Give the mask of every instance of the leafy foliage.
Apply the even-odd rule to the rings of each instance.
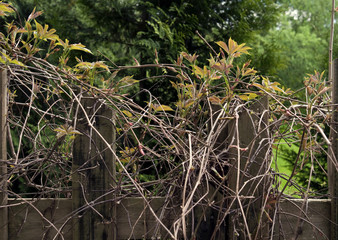
[[[175,61],[179,52],[193,52],[197,51],[203,60],[209,58],[209,49],[201,39],[196,35],[196,30],[210,42],[231,37],[240,42],[248,42],[255,41],[256,35],[274,25],[278,18],[278,6],[275,0],[254,1],[250,0],[241,1],[195,0],[183,1],[179,0],[169,1],[148,0],[144,1],[139,0],[115,1],[100,0],[96,1],[86,0],[71,1],[65,4],[62,0],[51,1],[14,0],[22,16],[28,15],[27,9],[32,9],[35,5],[45,12],[43,21],[59,30],[60,38],[67,38],[72,42],[81,42],[93,50],[94,56],[86,56],[88,60],[95,61],[95,57],[102,54],[117,65],[130,65],[134,64],[133,58],[143,65],[156,62]],[[157,96],[166,104],[175,101],[174,89],[170,88],[170,84],[162,78],[151,79],[147,76],[161,74],[158,69],[149,69],[137,72],[137,79],[145,79],[139,82],[139,93],[135,100],[143,106],[149,99],[149,92]],[[129,75],[135,75],[134,71],[130,71]],[[136,94],[136,90],[131,95]]]

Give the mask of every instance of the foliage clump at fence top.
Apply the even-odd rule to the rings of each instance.
[[[200,61],[197,54],[180,53],[174,63],[168,64],[159,63],[155,54],[153,63],[142,64],[135,60],[135,66],[119,66],[108,61],[87,62],[78,56],[78,50],[91,55],[90,50],[81,44],[74,44],[59,38],[55,30],[41,24],[35,19],[42,13],[34,10],[25,22],[18,26],[15,22],[6,23],[6,30],[0,34],[1,58],[2,70],[7,69],[9,78],[8,87],[8,154],[6,179],[9,197],[71,197],[72,169],[72,143],[77,136],[96,131],[91,118],[87,118],[89,129],[87,133],[78,131],[79,117],[85,110],[81,100],[89,96],[100,104],[112,109],[114,116],[110,121],[116,133],[116,141],[107,145],[117,162],[111,191],[120,199],[127,196],[141,196],[145,199],[154,196],[163,196],[169,199],[167,205],[175,203],[181,206],[180,213],[166,233],[173,238],[187,234],[186,225],[187,218],[197,206],[208,206],[218,211],[216,227],[222,226],[231,212],[236,233],[258,239],[264,224],[263,220],[266,216],[275,222],[276,202],[284,197],[285,187],[280,186],[281,179],[286,179],[289,185],[296,184],[292,179],[302,167],[310,163],[311,169],[306,188],[297,186],[304,197],[315,194],[311,191],[311,178],[317,170],[325,172],[316,158],[316,153],[324,151],[323,144],[331,145],[323,129],[330,121],[328,88],[319,72],[309,75],[305,82],[306,101],[292,99],[293,92],[263,76],[259,76],[249,62],[239,64],[240,56],[248,54],[250,48],[231,39],[217,42],[210,49],[209,63],[203,66],[204,59]],[[159,69],[162,73],[148,78],[162,78],[170,82],[177,94],[176,101],[164,106],[150,90],[145,90],[149,99],[144,107],[138,106],[128,94],[129,88],[136,88],[140,81],[127,73],[131,70],[135,72],[143,68]],[[295,168],[290,177],[278,172],[278,166],[272,166],[272,159],[280,144],[292,144],[299,141],[299,149],[295,161]],[[242,146],[240,118],[244,113],[250,116],[253,133],[249,144]],[[246,209],[257,202],[261,202],[257,211],[255,226],[251,226],[246,216]],[[10,6],[1,2],[2,16],[14,11]],[[262,105],[267,100],[269,106],[258,113],[251,106]],[[259,163],[262,167],[252,175],[252,169]],[[225,128],[230,136],[222,136]],[[49,59],[58,61],[53,65]],[[233,178],[233,186],[229,183]]]

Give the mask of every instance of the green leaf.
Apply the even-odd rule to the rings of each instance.
[[[71,126],[62,125],[62,126],[55,129],[53,130],[57,132],[57,136],[56,134],[57,139],[59,139],[64,136],[71,135],[82,135],[82,133],[80,133],[80,132],[76,130]]]
[[[255,68],[248,68],[246,69],[242,69],[242,76],[253,75],[254,75],[258,72],[257,71],[253,69]]]
[[[162,111],[174,111],[172,108],[166,105],[150,104],[150,108],[154,110],[155,112]]]
[[[155,112],[160,111],[174,111],[172,108],[166,105],[160,105],[158,106],[153,106]]]
[[[42,35],[44,29],[43,29],[42,25],[35,20],[34,20],[36,27],[37,33],[38,35]]]
[[[226,43],[222,41],[219,41],[215,43],[217,44],[224,50],[229,54],[229,49]]]
[[[78,63],[75,67],[81,69],[92,69],[94,67],[93,63],[89,62],[82,62]]]
[[[229,54],[227,55],[233,55],[231,56],[237,57],[244,53],[244,54],[248,54],[248,50],[252,49],[251,48],[245,46],[245,43],[238,45],[236,41],[235,41],[230,38],[229,37],[228,44],[228,45],[225,43],[221,41],[215,43],[217,44]]]
[[[207,66],[204,66],[203,69],[195,65],[193,66],[194,68],[194,73],[200,77],[200,78],[204,78],[207,77],[210,72],[207,68]]]
[[[202,79],[204,76],[204,72],[201,68],[196,65],[194,65],[194,72],[195,74],[200,76]]]
[[[276,86],[272,85],[269,87],[278,92],[280,92],[284,93],[284,90]]]
[[[133,76],[126,76],[124,77],[119,81],[125,84],[133,84],[138,82],[138,80],[133,79]]]
[[[133,116],[132,113],[128,112],[130,111],[125,110],[121,111],[128,117],[129,117],[129,118]]]
[[[246,101],[254,99],[258,97],[258,95],[254,93],[245,93],[241,95],[238,95],[238,96],[241,100]]]
[[[102,62],[103,61],[99,61],[94,63],[94,68],[102,68],[106,70],[108,71],[106,72],[110,72],[110,71],[107,65]]]
[[[21,62],[17,60],[13,59],[15,60],[11,60],[10,63],[13,64],[18,65],[24,67],[26,66]]]
[[[21,62],[15,59],[11,59],[10,56],[3,52],[1,52],[2,56],[0,58],[0,63],[7,65],[12,64],[18,65],[24,67],[25,65]]]
[[[182,52],[181,55],[191,63],[193,63],[198,58],[198,54],[197,56],[195,52],[193,55],[191,55],[185,52]]]
[[[69,48],[71,50],[78,50],[86,52],[92,54],[92,52],[88,49],[85,47],[86,46],[80,43],[77,44],[71,44]]]
[[[97,62],[81,62],[79,63],[75,66],[76,68],[85,70],[97,68],[102,68],[108,71],[109,73],[110,71],[107,65],[102,62],[103,61],[99,61]]]
[[[0,2],[0,16],[7,16],[7,13],[14,13],[14,10],[9,6],[11,5],[6,3]]]

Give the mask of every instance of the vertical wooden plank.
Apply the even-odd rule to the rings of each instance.
[[[270,165],[269,144],[268,145],[269,134],[267,126],[268,122],[268,114],[264,111],[268,109],[268,98],[266,97],[250,105],[249,109],[244,110],[239,113],[237,124],[235,119],[224,126],[219,135],[214,146],[214,150],[216,154],[222,154],[221,158],[233,165],[227,169],[221,170],[227,172],[227,184],[231,190],[230,195],[224,196],[215,195],[215,201],[220,202],[223,196],[227,198],[227,205],[232,204],[232,208],[231,213],[227,220],[226,227],[223,225],[218,226],[217,230],[217,234],[213,235],[216,239],[249,239],[245,230],[244,223],[238,202],[238,198],[234,200],[238,176],[239,184],[240,189],[246,181],[247,183],[246,187],[239,192],[240,200],[246,216],[251,238],[261,239],[269,235],[269,228],[261,215],[265,197],[268,194],[264,191],[269,183],[266,177],[255,177],[266,172]],[[240,153],[240,161],[238,162],[237,140],[239,141]],[[214,121],[220,107],[215,107],[212,111],[216,113],[213,117]],[[211,223],[209,227],[210,232],[214,231],[215,224]],[[209,211],[209,219],[215,218],[216,215]],[[262,224],[259,231],[257,232],[258,223]],[[223,153],[226,148],[229,148],[229,152]],[[212,190],[212,185],[208,187]]]
[[[202,240],[207,239],[217,239],[221,240],[226,239],[226,231],[225,222],[220,223],[219,220],[223,218],[220,212],[207,205],[201,205],[194,208],[193,212],[187,222],[188,234],[188,239]],[[217,104],[211,106],[212,108],[210,112],[210,118],[208,123],[209,131],[219,132],[219,133],[212,146],[213,153],[219,156],[217,160],[220,161],[225,161],[226,156],[222,153],[226,147],[226,143],[228,139],[228,129],[226,125],[224,126],[221,121],[216,122],[222,112],[222,107]],[[200,194],[207,193],[206,200],[221,207],[225,207],[224,200],[225,196],[224,192],[220,191],[217,186],[211,183],[202,183],[199,187]],[[211,162],[210,163],[215,170],[219,170],[221,174],[226,174],[227,170],[224,166],[221,170],[219,165]],[[212,129],[214,125],[216,129]]]
[[[333,80],[332,91],[332,98],[333,110],[331,123],[330,138],[332,144],[329,150],[328,164],[329,184],[329,190],[331,201],[331,219],[332,223],[331,230],[331,239],[338,239],[338,198],[338,178],[337,169],[338,163],[337,159],[338,153],[338,59],[335,59],[334,62]]]
[[[4,70],[0,70],[0,89],[1,93],[0,106],[0,130],[1,134],[0,138],[0,161],[1,159],[0,166],[0,206],[3,208],[0,208],[0,240],[8,240],[8,211],[7,207],[2,207],[7,205],[7,165],[4,161],[7,159],[6,136],[6,132],[7,110],[7,70],[2,69]]]
[[[116,169],[117,163],[116,158],[112,155],[114,154],[110,153],[110,159],[112,163],[111,162],[110,168],[112,172],[113,176],[107,180],[109,182],[106,182],[115,189],[116,189],[117,185],[117,175]],[[112,123],[110,123],[110,125],[111,133],[109,133],[112,138],[112,149],[115,153],[116,151],[116,130],[114,126],[116,126],[116,117],[112,111],[111,109],[108,115],[110,116],[112,115],[111,119]],[[117,220],[118,222],[117,215],[117,204],[113,203],[112,204],[112,212],[111,210],[113,226],[112,227],[113,234],[111,239],[115,239],[114,240],[118,239],[117,230]],[[113,199],[118,199],[117,196],[118,192],[113,192],[115,193],[108,196],[113,197]]]
[[[91,240],[98,239],[106,240],[114,239],[114,227],[115,223],[112,217],[113,196],[111,192],[113,188],[114,174],[113,157],[112,153],[99,135],[100,134],[109,144],[113,144],[115,136],[112,120],[112,111],[99,101],[87,98],[83,102],[86,112],[91,120],[93,127],[97,129],[99,134],[90,128],[83,112],[79,114],[79,123],[77,129],[84,134],[76,138],[74,143],[73,164],[72,171],[73,169],[73,193],[72,197],[73,201],[73,211],[79,211],[78,217],[73,219],[73,240]]]
[[[204,207],[200,206],[196,208],[194,213],[195,217],[195,222],[200,225],[197,230],[196,240],[211,239],[220,240],[227,239],[227,232],[226,221],[222,218],[224,217],[222,212],[208,206]],[[218,161],[227,161],[228,156],[224,151],[227,147],[229,140],[229,126],[222,120],[220,121],[218,120],[215,132],[219,132],[216,141],[214,142],[213,149],[214,154],[218,156]],[[209,192],[207,196],[209,202],[213,202],[213,203],[221,208],[226,208],[226,200],[227,196],[224,191],[218,189],[218,186],[208,183],[208,186],[201,186],[206,190],[208,189]],[[223,110],[221,106],[217,105],[212,105],[212,115],[210,121],[209,128],[209,132],[211,129],[212,121],[213,125]],[[228,169],[224,166],[222,167],[216,164],[215,169],[222,177],[226,176]],[[223,220],[223,222],[219,221]]]
[[[268,114],[264,111],[268,109],[268,98],[266,97],[252,104],[250,108],[240,113],[237,127],[234,119],[229,129],[229,138],[234,140],[231,144],[235,146],[230,149],[230,159],[232,166],[229,170],[228,187],[232,189],[235,195],[236,191],[241,189],[246,181],[246,185],[238,194],[241,198],[241,202],[245,215],[251,237],[251,239],[264,239],[268,234],[268,227],[264,225],[265,223],[261,216],[264,199],[268,193],[266,192],[268,181],[265,177],[256,177],[264,174],[269,167],[270,158],[268,152],[268,148],[269,135],[267,126],[268,122]],[[238,204],[238,199],[236,199],[233,208],[236,209],[237,216],[230,216],[229,223],[229,239],[250,239],[244,223],[243,215]],[[238,150],[236,145],[239,139],[240,155],[240,160],[238,163]],[[257,224],[263,224],[260,226]]]

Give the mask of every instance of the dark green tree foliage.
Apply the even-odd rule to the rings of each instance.
[[[24,15],[32,10],[34,6],[44,11],[44,21],[59,31],[60,37],[68,37],[71,42],[81,42],[94,51],[98,50],[117,63],[132,62],[132,57],[146,61],[154,60],[154,48],[161,52],[160,57],[166,60],[176,59],[177,51],[186,50],[193,53],[197,48],[199,53],[204,52],[206,55],[209,51],[195,33],[196,29],[210,41],[224,40],[230,37],[239,42],[248,42],[253,39],[257,32],[265,31],[275,24],[278,18],[278,8],[274,0],[247,0],[243,1],[235,0],[222,1],[214,0],[193,0],[183,1],[179,0],[167,1],[151,0],[147,1],[131,0],[126,1],[118,0],[114,1],[106,0],[92,1],[88,0],[66,1],[57,0],[53,1],[41,0],[15,0],[16,4]]]
[[[229,0],[225,1],[213,0],[190,0],[186,1],[178,0],[169,1],[151,0],[146,1],[134,0],[99,0],[95,1],[89,0],[65,1],[57,0],[53,1],[45,0],[14,0],[23,16],[27,15],[35,6],[44,12],[42,20],[57,30],[61,38],[69,38],[70,42],[80,42],[87,46],[94,52],[94,56],[87,56],[89,61],[94,61],[99,52],[118,65],[135,64],[133,59],[142,64],[155,62],[155,58],[158,57],[159,62],[167,62],[175,60],[179,52],[184,51],[192,53],[199,51],[200,58],[207,59],[209,55],[209,49],[196,33],[196,30],[210,42],[227,39],[231,37],[238,42],[253,42],[256,36],[262,32],[266,31],[275,24],[278,18],[278,8],[275,0]],[[167,104],[176,101],[169,81],[165,78],[153,80],[146,79],[148,75],[158,74],[155,69],[147,69],[133,77],[137,79],[144,79],[140,84],[140,90],[136,99],[143,103],[149,99],[148,89],[153,95],[161,96],[160,101]],[[157,53],[155,57],[155,48]]]
[[[196,30],[209,41],[221,40],[231,37],[240,42],[249,41],[256,31],[267,29],[276,21],[276,6],[272,0],[258,1],[208,1],[204,0],[194,1],[160,1],[156,0],[144,1],[133,0],[125,1],[118,0],[114,1],[104,0],[93,1],[87,0],[69,1],[65,2],[60,0],[52,1],[43,0],[39,1],[27,0],[16,0],[19,10],[23,16],[27,15],[26,11],[32,10],[34,6],[44,11],[43,20],[52,27],[58,30],[60,37],[67,38],[72,42],[81,42],[93,50],[95,56],[87,56],[92,61],[99,55],[98,51],[103,54],[109,59],[119,65],[134,64],[133,58],[142,64],[155,62],[156,56],[160,62],[174,61],[180,51],[193,52],[198,51],[200,55],[208,56],[209,50],[203,42],[196,34]],[[155,80],[144,80],[140,82],[140,92],[137,98],[141,103],[149,99],[148,89],[153,95],[161,96],[160,102],[167,103],[176,101],[169,81],[165,78]],[[155,69],[149,69],[137,74],[134,78],[143,79],[150,75],[158,74]],[[157,53],[155,57],[155,48]]]

